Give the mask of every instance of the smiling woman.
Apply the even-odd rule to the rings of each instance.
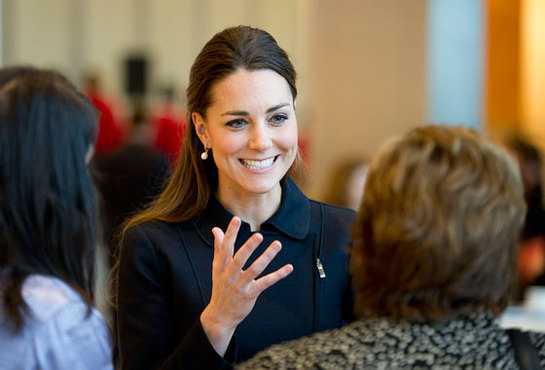
[[[211,149],[215,163],[218,169],[218,182],[217,197],[224,207],[250,224],[252,230],[259,230],[260,225],[278,210],[281,197],[281,189],[280,182],[294,162],[297,152],[297,124],[291,91],[285,79],[274,71],[268,70],[249,71],[245,69],[239,69],[217,84],[212,91],[214,102],[206,112],[206,118],[196,112],[191,115],[198,135],[204,146]]]
[[[307,199],[290,178],[298,166],[295,71],[288,57],[271,35],[263,30],[240,26],[227,29],[217,34],[205,45],[192,66],[187,94],[189,125],[181,158],[165,190],[151,206],[128,222],[123,232],[118,275],[118,328],[122,368],[222,368],[249,357],[269,345],[343,325],[352,315],[346,252],[354,212]]]

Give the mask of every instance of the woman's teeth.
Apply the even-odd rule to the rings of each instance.
[[[266,168],[270,166],[274,163],[275,157],[274,157],[264,160],[257,160],[241,159],[241,163],[247,168],[253,170],[258,170]]]

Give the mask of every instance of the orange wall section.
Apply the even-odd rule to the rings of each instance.
[[[545,1],[541,0],[521,0],[521,51],[520,56],[521,66],[520,70],[521,86],[521,115],[524,122],[524,131],[528,134],[545,150],[545,35],[545,24],[542,19],[545,19]]]
[[[521,124],[520,93],[520,14],[520,0],[488,0],[488,22],[487,26],[488,44],[486,67],[487,74],[486,83],[485,121],[487,130],[492,131],[503,131],[519,129]]]

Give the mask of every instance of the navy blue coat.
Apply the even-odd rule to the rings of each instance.
[[[262,293],[248,317],[239,325],[224,357],[219,356],[208,341],[199,320],[200,315],[210,300],[212,285],[213,236],[211,229],[216,226],[225,230],[232,217],[214,197],[203,213],[192,221],[181,223],[151,222],[133,227],[127,233],[122,241],[118,286],[118,329],[120,353],[123,369],[188,368],[228,368],[234,363],[248,358],[269,345],[340,326],[352,319],[352,297],[347,269],[347,252],[354,215],[353,211],[307,199],[292,181],[288,180],[283,186],[281,207],[269,220],[262,224],[260,232],[265,238],[248,263],[258,257],[274,239],[282,242],[282,250],[263,273],[271,272],[290,262],[295,268],[290,275]],[[235,245],[236,250],[252,235],[249,225],[243,221]],[[322,265],[324,273],[320,274],[317,264],[318,258]]]

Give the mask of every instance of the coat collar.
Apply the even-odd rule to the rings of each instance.
[[[281,205],[278,211],[261,226],[261,231],[272,230],[277,230],[290,237],[296,239],[304,239],[308,232],[310,225],[310,201],[301,191],[289,177],[288,179],[282,186],[282,196]],[[214,239],[211,231],[213,227],[219,227],[225,231],[233,215],[225,209],[215,197],[211,197],[206,209],[197,217],[193,221],[194,226],[203,239],[211,246],[213,246]],[[241,228],[247,228],[249,231],[249,225],[243,220]]]

